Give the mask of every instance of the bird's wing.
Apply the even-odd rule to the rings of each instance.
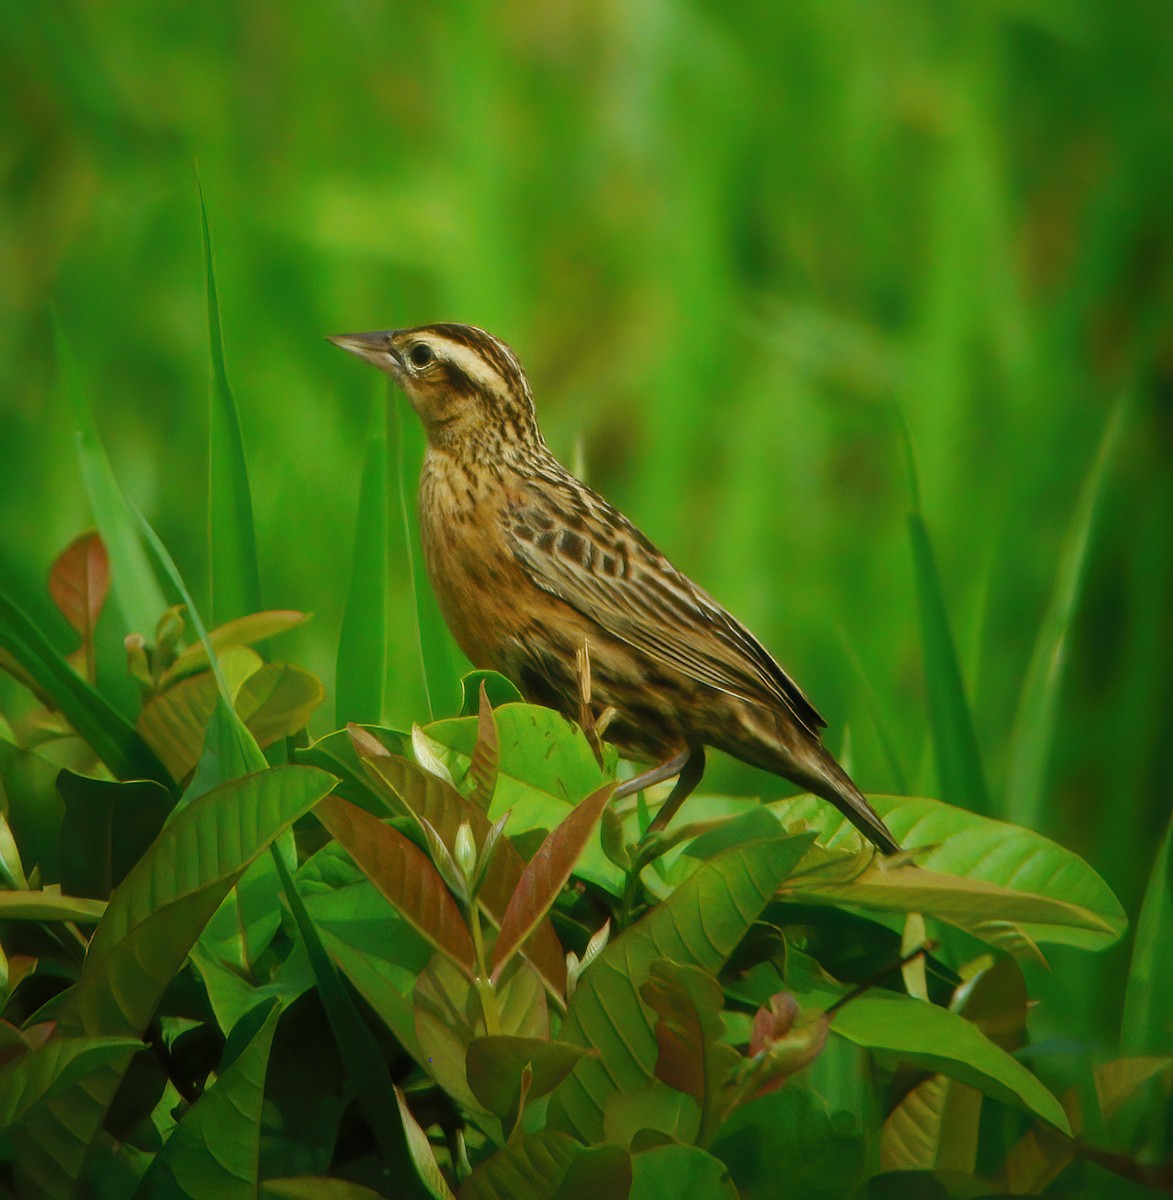
[[[799,687],[748,630],[712,598],[668,562],[630,522],[599,496],[569,478],[506,507],[504,516],[505,534],[518,561],[535,584],[566,602],[604,630],[661,663],[714,688],[756,704],[783,709],[814,736],[826,724]]]

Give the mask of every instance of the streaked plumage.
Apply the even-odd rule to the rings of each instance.
[[[820,742],[824,722],[803,692],[746,627],[669,562],[629,520],[559,464],[540,435],[528,382],[515,354],[497,338],[468,325],[441,324],[405,330],[334,337],[332,341],[385,371],[401,386],[426,428],[428,447],[421,479],[420,516],[426,567],[443,615],[461,647],[475,666],[497,670],[514,680],[528,698],[577,718],[580,706],[575,651],[588,643],[595,707],[617,710],[605,736],[631,758],[661,763],[688,749],[701,764],[706,744],[792,780],[834,803],[880,848],[891,853],[899,847],[878,816]]]

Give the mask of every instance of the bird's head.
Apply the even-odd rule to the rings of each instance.
[[[423,422],[431,446],[474,452],[479,448],[540,443],[531,393],[524,371],[510,347],[477,327],[457,324],[436,324],[408,329],[330,336],[328,340],[383,371],[398,384]]]

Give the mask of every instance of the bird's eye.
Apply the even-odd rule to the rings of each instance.
[[[423,368],[433,362],[435,357],[433,350],[426,344],[422,343],[418,343],[412,347],[408,353],[408,358],[412,365],[417,368]]]

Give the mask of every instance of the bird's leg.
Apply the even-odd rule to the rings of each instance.
[[[693,752],[687,748],[666,762],[640,774],[618,786],[613,794],[613,799],[622,799],[682,773]]]
[[[649,826],[646,835],[653,835],[663,830],[701,780],[705,765],[705,755],[703,746],[698,744],[690,747],[687,753],[688,757],[682,766],[677,781],[668,797]]]

